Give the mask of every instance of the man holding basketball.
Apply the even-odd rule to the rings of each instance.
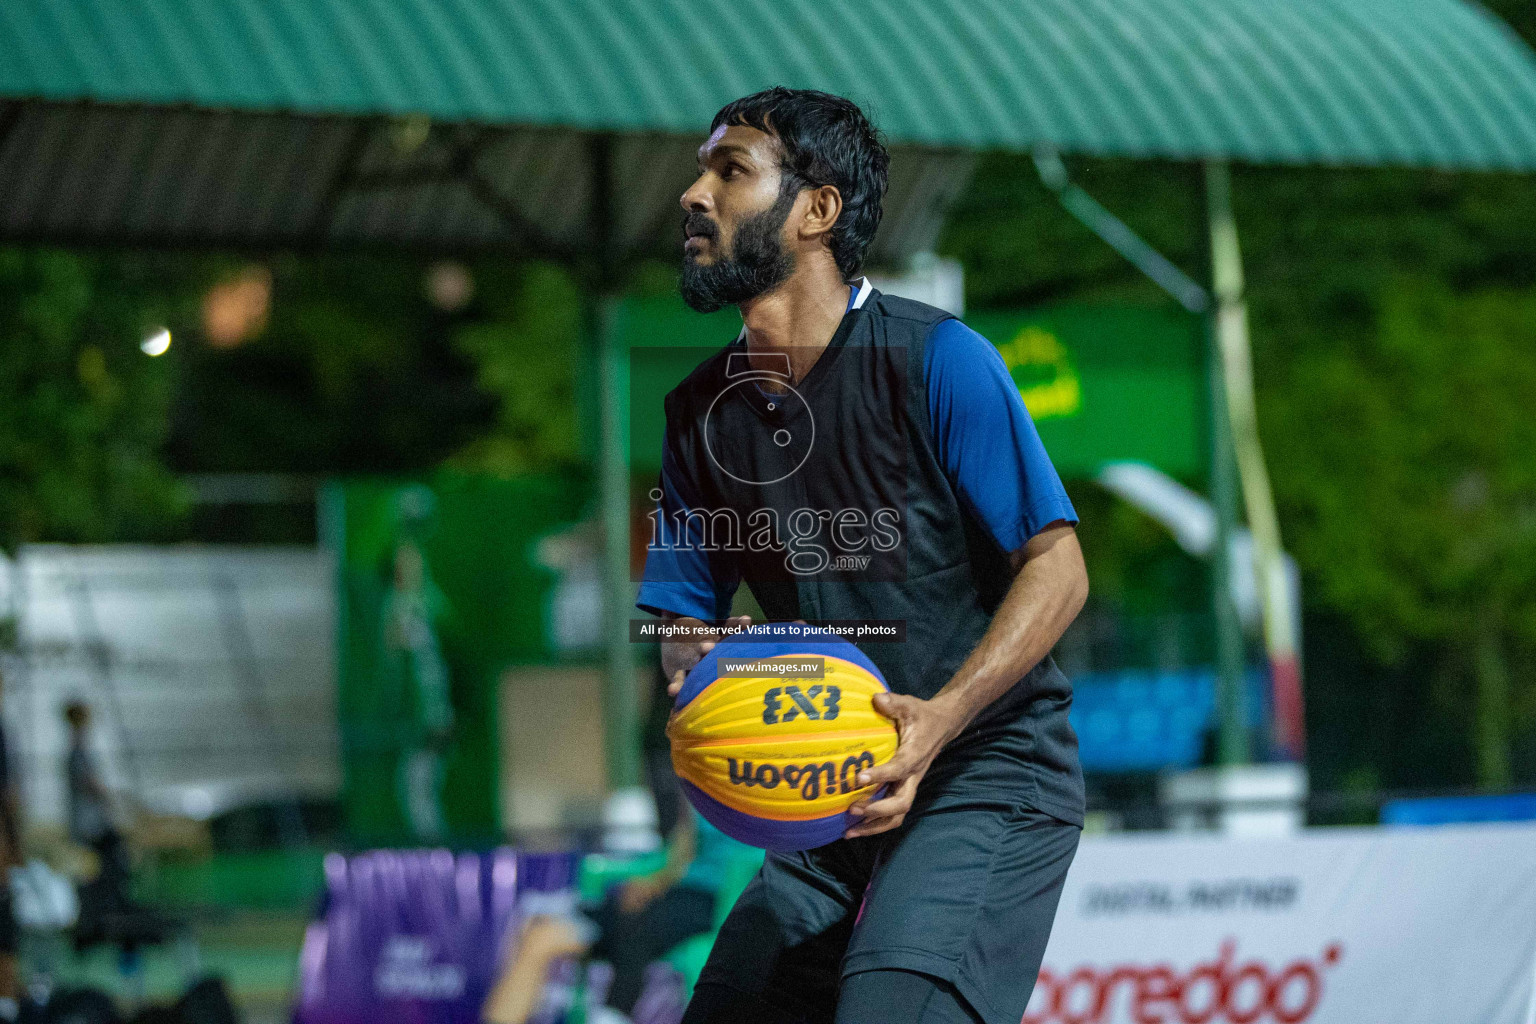
[[[1006,369],[992,346],[942,310],[879,293],[858,273],[881,216],[889,159],[873,128],[854,103],[823,93],[772,88],[723,107],[699,153],[699,177],[685,193],[683,298],[701,312],[737,305],[744,330],[669,394],[657,539],[648,554],[639,607],[681,621],[726,623],[737,586],[745,581],[770,620],[897,620],[905,639],[861,645],[893,690],[875,699],[900,732],[895,757],[859,777],[884,793],[854,806],[861,822],[835,843],[795,854],[772,854],[726,920],[688,1009],[684,1024],[1017,1024],[1029,999],[1083,820],[1083,786],[1068,712],[1071,688],[1048,653],[1086,600],[1087,579],[1073,527],[1077,518]],[[664,644],[663,659],[675,695],[686,671],[713,644],[707,641]]]

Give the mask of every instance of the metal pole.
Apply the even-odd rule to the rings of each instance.
[[[597,479],[603,555],[603,626],[605,666],[603,693],[606,770],[610,792],[638,786],[640,780],[633,650],[627,633],[634,595],[630,580],[629,547],[628,361],[617,331],[620,278],[612,181],[612,138],[593,134],[588,143],[591,198],[589,232],[595,258],[589,280],[585,326],[595,350],[598,385],[598,416]]]
[[[1241,256],[1235,221],[1232,211],[1230,174],[1225,163],[1207,164],[1207,192],[1210,221],[1216,341],[1219,347],[1231,443],[1253,545],[1254,577],[1261,604],[1264,637],[1274,700],[1274,734],[1278,747],[1289,756],[1299,758],[1305,746],[1301,690],[1299,627],[1293,605],[1289,575],[1284,562],[1276,510],[1259,435]]]
[[[617,297],[601,296],[597,302],[598,362],[600,389],[600,499],[603,534],[606,669],[604,692],[605,751],[611,792],[640,785],[633,649],[628,637],[628,622],[633,614],[634,591],[630,579],[629,465],[628,452],[628,356],[621,346],[617,329]]]
[[[1205,169],[1205,188],[1213,297],[1206,319],[1211,445],[1210,490],[1217,526],[1212,562],[1212,604],[1215,623],[1217,703],[1219,725],[1217,759],[1221,765],[1245,765],[1250,759],[1243,680],[1245,655],[1242,628],[1232,595],[1232,537],[1237,524],[1239,480],[1233,442],[1223,344],[1224,312],[1241,299],[1240,262],[1236,264],[1237,278],[1232,277],[1236,233],[1225,229],[1231,224],[1230,183],[1225,164],[1207,163]]]

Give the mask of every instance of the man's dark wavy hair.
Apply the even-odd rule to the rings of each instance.
[[[823,92],[775,87],[733,101],[716,114],[711,125],[711,133],[722,125],[750,126],[778,138],[782,148],[781,168],[784,192],[828,185],[838,188],[844,206],[832,230],[830,244],[834,259],[845,280],[857,276],[882,217],[882,202],[888,186],[889,155],[876,130],[857,105],[847,99]]]

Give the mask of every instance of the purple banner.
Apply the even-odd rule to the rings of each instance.
[[[378,850],[347,857],[336,853],[327,858],[325,903],[321,917],[307,929],[300,959],[298,1000],[294,1024],[480,1024],[480,1010],[516,932],[519,898],[529,893],[570,891],[575,883],[578,854],[521,854],[506,848],[483,853],[457,853],[446,850]]]

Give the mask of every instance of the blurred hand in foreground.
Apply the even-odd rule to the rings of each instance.
[[[623,885],[618,895],[618,907],[624,914],[637,914],[668,890],[675,883],[668,873],[664,871],[632,879]]]

